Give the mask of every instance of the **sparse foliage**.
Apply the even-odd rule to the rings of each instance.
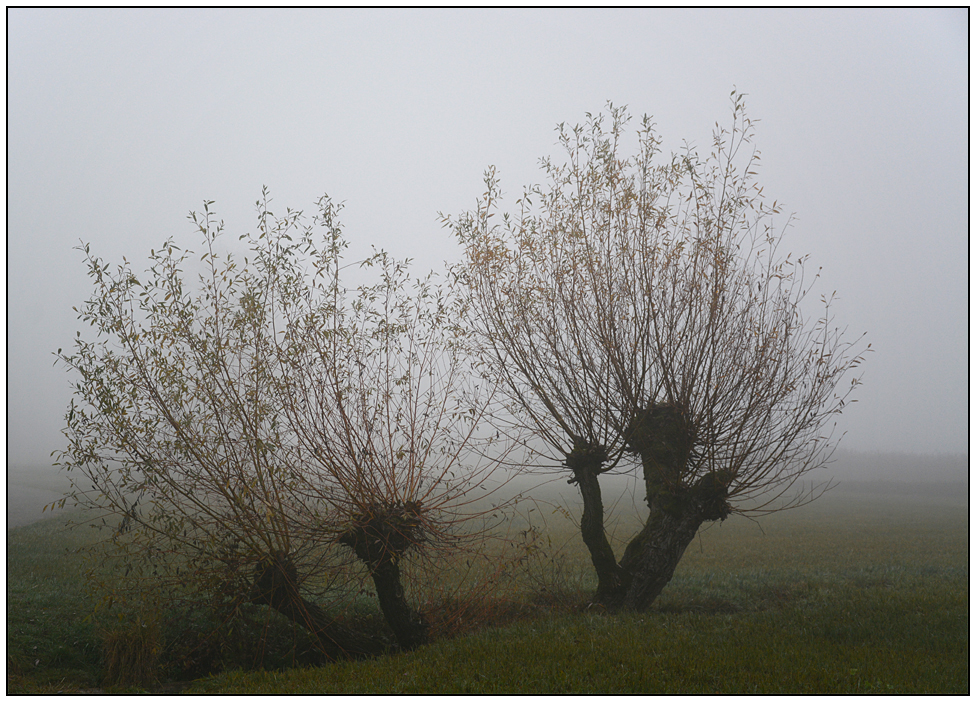
[[[476,210],[446,221],[467,251],[458,275],[468,283],[475,329],[492,370],[503,380],[512,415],[542,440],[579,488],[583,503],[581,530],[599,577],[598,599],[609,605],[645,609],[667,583],[688,543],[703,522],[725,519],[732,511],[762,513],[800,504],[816,497],[818,491],[788,495],[800,478],[826,463],[836,442],[827,428],[860,380],[851,376],[864,354],[834,326],[829,299],[822,299],[820,313],[809,319],[811,281],[805,277],[806,259],[781,254],[782,237],[789,224],[777,202],[768,205],[755,181],[759,152],[752,147],[753,123],[746,115],[743,96],[734,92],[732,127],[716,128],[710,156],[703,158],[691,147],[663,162],[653,124],[646,116],[638,129],[636,156],[624,157],[627,110],[609,105],[610,117],[588,115],[585,125],[557,128],[566,162],[541,161],[549,185],[528,188],[516,204],[517,214],[497,217],[501,194],[494,168],[486,172],[486,191]],[[649,510],[645,527],[628,545],[619,563],[605,534],[599,475],[636,460],[642,470]]]

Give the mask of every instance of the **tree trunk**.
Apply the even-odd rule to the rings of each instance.
[[[358,516],[354,521],[354,525],[339,538],[339,542],[352,548],[360,560],[367,565],[374,583],[381,609],[401,648],[408,651],[427,642],[428,625],[422,616],[411,608],[405,596],[398,563],[401,555],[421,539],[420,520],[420,503],[408,502],[402,505],[376,505],[369,513]]]
[[[621,561],[621,565],[633,578],[622,604],[624,608],[636,611],[646,610],[672,578],[678,563],[703,521],[697,510],[690,507],[678,513],[658,512],[649,516],[644,528],[629,544]]]
[[[259,564],[250,594],[251,603],[268,605],[295,623],[307,629],[317,638],[324,653],[332,660],[369,657],[383,653],[388,647],[384,642],[343,626],[316,604],[303,598],[298,587],[297,570],[289,556],[283,553],[274,553],[272,557]]]
[[[628,545],[619,565],[630,580],[622,604],[624,608],[637,611],[646,610],[671,579],[683,554],[704,521],[724,520],[730,512],[727,499],[730,476],[723,472],[707,473],[690,485],[689,463],[695,435],[694,428],[681,408],[671,405],[657,405],[637,415],[628,430],[628,448],[641,457],[649,514],[643,529]]]
[[[394,559],[388,559],[376,566],[371,573],[375,585],[380,606],[386,620],[393,631],[399,645],[403,650],[410,650],[427,642],[428,625],[421,615],[412,609],[406,599],[401,582],[399,566]]]
[[[606,453],[577,446],[566,460],[566,465],[573,470],[574,477],[568,482],[577,484],[583,501],[583,512],[581,520],[581,536],[590,553],[598,578],[596,601],[612,609],[618,607],[622,602],[629,584],[629,574],[618,565],[611,545],[606,537],[601,489],[599,483],[599,477]]]
[[[659,494],[652,503],[650,514],[644,528],[629,544],[620,563],[621,567],[632,576],[632,580],[622,604],[624,608],[641,612],[647,609],[671,579],[680,560],[704,521],[724,520],[729,513],[727,501],[727,485],[723,480],[724,476],[709,472],[690,487],[680,489],[667,495]]]
[[[595,600],[611,609],[646,610],[670,581],[681,558],[703,522],[725,519],[730,511],[727,500],[731,475],[723,471],[710,472],[694,480],[691,458],[695,437],[694,428],[681,408],[673,405],[656,405],[637,414],[627,428],[627,449],[641,457],[649,515],[642,530],[628,545],[619,565],[606,535],[599,477],[608,458],[605,447],[575,439],[573,450],[566,456],[565,465],[574,473],[569,482],[578,485],[583,503],[581,533],[598,576],[598,586]]]

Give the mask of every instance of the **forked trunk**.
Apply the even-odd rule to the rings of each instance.
[[[608,457],[604,448],[575,442],[574,450],[567,456],[566,466],[574,472],[571,481],[579,486],[584,508],[581,524],[582,537],[590,552],[598,577],[597,601],[612,609],[624,608],[639,611],[647,609],[671,579],[680,560],[703,522],[724,519],[730,512],[727,500],[730,476],[722,472],[707,473],[690,485],[689,461],[694,440],[694,429],[680,408],[670,405],[656,405],[636,416],[627,431],[629,450],[641,456],[649,513],[644,529],[629,543],[618,565],[605,533],[601,490],[597,480]]]

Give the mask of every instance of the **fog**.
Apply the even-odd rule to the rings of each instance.
[[[345,202],[343,221],[355,255],[374,245],[429,269],[460,254],[437,215],[474,208],[487,166],[497,166],[510,210],[524,185],[542,180],[538,158],[557,154],[555,125],[582,121],[610,101],[653,116],[668,153],[687,140],[706,151],[715,122],[728,123],[732,88],[745,92],[762,157],[759,179],[766,195],[797,215],[784,248],[810,254],[822,294],[837,291],[836,322],[873,344],[858,393],[837,424],[845,450],[862,454],[957,454],[948,461],[965,481],[968,450],[968,10],[534,10],[234,10],[11,10],[7,14],[7,466],[51,465],[50,453],[64,447],[60,432],[72,380],[51,354],[86,329],[72,310],[90,294],[78,241],[90,242],[93,253],[114,263],[125,257],[141,270],[150,250],[169,236],[197,244],[186,214],[210,199],[233,239],[254,227],[254,204],[266,184],[277,208],[311,209],[321,193]],[[927,477],[917,461],[879,463],[900,466],[897,480]]]

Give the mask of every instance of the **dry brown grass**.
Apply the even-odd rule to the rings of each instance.
[[[104,684],[108,687],[128,688],[133,687],[146,688],[155,685],[158,681],[159,662],[162,651],[162,643],[158,623],[154,618],[146,619],[140,618],[116,628],[103,631],[103,639],[105,662],[104,674],[105,678]]]

